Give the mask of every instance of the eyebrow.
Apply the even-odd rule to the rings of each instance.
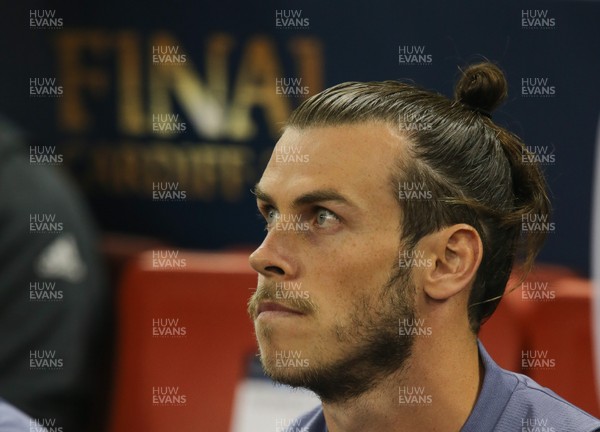
[[[301,195],[294,199],[292,206],[296,208],[307,205],[328,201],[333,201],[348,205],[348,206],[357,207],[354,203],[337,191],[330,189],[323,189],[309,192]],[[275,201],[272,196],[262,190],[257,183],[251,192],[259,199],[275,207]]]

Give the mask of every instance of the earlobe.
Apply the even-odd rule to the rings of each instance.
[[[474,279],[482,259],[482,243],[478,232],[472,226],[465,224],[456,224],[425,237],[419,244],[431,258],[432,265],[424,269],[423,276],[423,285],[425,293],[432,299],[441,301],[446,300],[463,291],[469,287]]]

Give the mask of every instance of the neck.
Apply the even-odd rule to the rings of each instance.
[[[440,333],[437,337],[418,338],[414,344],[412,354],[405,367],[384,379],[373,388],[354,399],[342,402],[323,403],[324,413],[329,432],[374,432],[383,430],[393,432],[414,432],[418,431],[455,432],[464,425],[475,404],[483,379],[484,372],[479,360],[477,344],[473,336],[465,334],[463,339]]]

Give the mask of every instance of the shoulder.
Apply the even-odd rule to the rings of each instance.
[[[481,343],[479,343],[480,357],[485,370],[482,388],[471,414],[462,428],[462,432],[512,432],[516,431],[555,432],[587,432],[600,431],[600,421],[562,398],[551,390],[540,385],[527,376],[500,368],[489,355]]]
[[[32,427],[36,425],[28,416],[11,405],[0,399],[0,430],[3,432],[23,432],[38,431],[43,432],[46,430],[42,426]]]
[[[297,418],[287,427],[286,432],[327,432],[323,413],[322,408],[323,407],[319,406]]]
[[[516,385],[495,430],[501,431],[518,430],[542,430],[552,432],[589,432],[600,430],[600,421],[584,411],[565,400],[549,389],[544,387],[525,375],[503,370],[501,373],[516,380]]]

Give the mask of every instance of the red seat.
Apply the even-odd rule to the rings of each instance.
[[[116,380],[111,431],[116,432],[129,432],[136,429],[151,432],[177,431],[182,432],[229,432],[235,386],[244,375],[248,357],[255,354],[256,346],[252,324],[246,312],[247,301],[256,285],[256,273],[249,268],[247,254],[178,253],[176,260],[185,260],[185,267],[178,269],[154,268],[152,252],[146,252],[130,263],[125,272],[119,295],[119,327]],[[172,332],[172,328],[180,336],[158,337],[152,333]],[[166,327],[162,326],[169,319],[173,320]]]
[[[514,311],[520,320],[520,324],[525,332],[527,331],[528,317],[531,313],[534,306],[540,301],[541,291],[555,291],[559,289],[556,285],[556,281],[566,278],[576,278],[580,275],[575,271],[566,267],[556,265],[542,264],[536,264],[533,269],[529,272],[525,280],[521,284],[520,279],[519,267],[516,269],[511,276],[507,285],[507,292],[504,299]]]
[[[521,350],[525,347],[525,337],[519,324],[519,320],[513,308],[503,299],[495,312],[482,326],[479,335],[479,337],[490,355],[498,365],[505,369],[517,372],[521,372],[520,359]]]
[[[496,311],[482,327],[479,336],[487,350],[497,363],[503,368],[517,372],[524,372],[521,367],[521,352],[529,347],[529,334],[530,316],[535,306],[538,302],[536,292],[545,287],[552,292],[558,288],[554,285],[558,279],[569,277],[575,277],[578,273],[566,267],[543,264],[539,264],[534,267],[523,283],[520,283],[519,268],[515,269],[507,285],[506,292]]]
[[[591,314],[592,285],[590,281],[578,278],[567,278],[555,281],[555,299],[537,302],[528,320],[529,334],[529,359],[533,350],[535,358],[541,358],[545,355],[549,362],[529,362],[534,366],[524,372],[542,385],[550,388],[575,405],[596,416],[600,415],[595,386],[596,381],[594,366]]]

